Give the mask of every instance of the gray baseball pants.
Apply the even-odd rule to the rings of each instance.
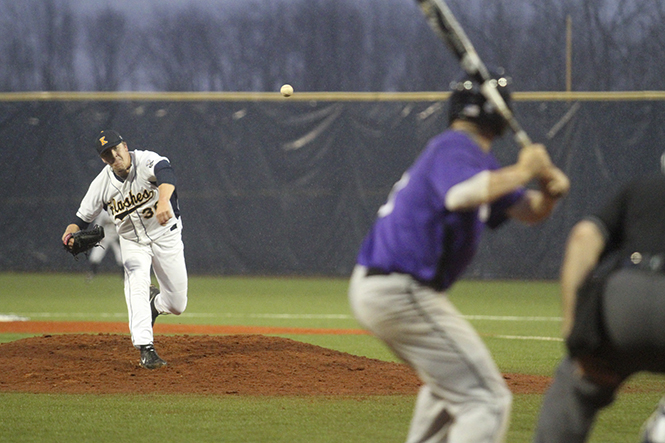
[[[607,342],[595,357],[601,360],[604,366],[612,368],[620,382],[639,371],[665,372],[665,275],[633,269],[622,269],[610,275],[602,299],[602,318]],[[581,443],[586,441],[598,411],[612,403],[618,385],[595,382],[587,376],[583,376],[575,360],[567,356],[557,369],[554,381],[545,396],[534,439],[534,443]]]
[[[444,294],[421,284],[406,274],[375,275],[367,276],[365,267],[357,265],[351,278],[349,290],[350,303],[355,316],[362,325],[386,343],[396,355],[412,366],[424,383],[418,395],[407,439],[407,443],[495,443],[503,441],[508,425],[512,396],[483,341],[468,322],[461,315]]]

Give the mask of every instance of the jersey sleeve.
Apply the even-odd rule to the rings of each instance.
[[[93,222],[101,212],[104,205],[103,198],[103,189],[106,177],[108,165],[91,183],[75,215],[82,221],[89,224]]]
[[[154,168],[154,174],[156,178],[157,187],[165,183],[170,184],[176,187],[176,179],[175,174],[171,165],[167,160],[161,160]]]
[[[431,176],[431,185],[437,194],[441,202],[445,202],[445,198],[448,191],[454,186],[469,179],[481,172],[488,169],[469,149],[459,149],[458,150],[446,151],[444,150],[437,152],[430,166],[433,168]]]
[[[461,149],[456,149],[449,152],[444,151],[438,154],[441,157],[432,162],[433,172],[432,185],[441,201],[445,201],[446,194],[452,187],[467,180],[484,171],[494,171],[502,167],[494,156],[480,153],[468,147]],[[490,204],[490,212],[487,227],[495,228],[503,224],[508,218],[507,210],[514,204],[524,197],[525,190],[522,186],[501,197]]]
[[[137,155],[137,162],[139,162],[141,167],[145,169],[148,181],[157,184],[156,167],[165,161],[169,162],[168,158],[151,151],[141,151]]]

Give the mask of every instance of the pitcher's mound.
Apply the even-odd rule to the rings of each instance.
[[[384,361],[357,356],[280,337],[257,335],[200,335],[156,336],[155,345],[160,356],[168,362],[168,366],[155,370],[142,369],[139,365],[139,353],[132,345],[128,335],[106,334],[65,334],[36,337],[0,344],[0,392],[67,393],[190,394],[237,395],[370,395],[415,394],[421,384],[412,369],[404,364]],[[506,377],[511,388],[515,386],[527,391],[541,391],[548,379],[540,380],[514,374]]]
[[[147,370],[139,366],[139,353],[132,345],[129,336],[109,334],[74,334],[70,335],[47,335],[0,344],[0,391],[80,393],[162,393],[264,395],[340,395],[413,394],[418,390],[419,382],[413,371],[406,365],[356,356],[284,338],[259,335],[198,336],[156,336],[155,346],[160,356],[168,362],[168,366],[155,370]]]

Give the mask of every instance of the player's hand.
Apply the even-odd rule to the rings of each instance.
[[[546,170],[553,167],[551,160],[544,145],[540,144],[533,144],[524,147],[520,150],[517,163],[518,167],[522,168],[529,178],[530,179],[543,175]]]
[[[80,228],[75,224],[72,224],[68,225],[65,231],[62,236],[62,241],[63,245],[69,247],[73,246],[74,239],[72,238],[72,234],[80,230]]]
[[[548,197],[558,199],[566,196],[570,189],[570,181],[566,174],[558,168],[553,165],[543,173],[540,178],[540,185],[541,191],[547,195]]]
[[[156,212],[156,216],[157,220],[161,225],[165,225],[173,216],[173,215],[170,209],[169,205],[158,205]]]

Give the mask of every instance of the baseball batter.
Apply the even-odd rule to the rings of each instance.
[[[84,229],[104,210],[114,221],[119,236],[125,276],[125,297],[128,310],[129,326],[133,345],[140,350],[140,364],[147,369],[155,369],[167,364],[156,352],[153,345],[153,326],[155,318],[161,314],[180,314],[186,309],[188,282],[181,231],[182,226],[177,199],[175,175],[168,159],[154,152],[137,150],[129,151],[127,144],[117,132],[105,129],[95,138],[95,147],[106,166],[93,181],[82,201],[72,224],[68,225],[62,237],[64,245],[71,244],[71,233]],[[161,292],[151,291],[151,266],[154,271]]]
[[[554,166],[542,144],[522,148],[517,163],[502,168],[490,151],[492,141],[505,131],[505,122],[486,102],[476,85],[469,78],[455,84],[449,105],[450,129],[432,139],[416,161],[395,185],[361,247],[350,283],[349,294],[352,309],[359,322],[387,344],[394,353],[412,366],[423,382],[417,400],[408,435],[407,442],[491,443],[502,441],[506,433],[512,399],[511,394],[483,341],[447,298],[445,292],[458,279],[474,256],[484,227],[496,228],[510,217],[526,223],[534,223],[549,217],[559,196],[568,192],[568,178]],[[527,190],[523,186],[536,178],[540,188]],[[507,88],[499,86],[501,93],[510,104]]]

